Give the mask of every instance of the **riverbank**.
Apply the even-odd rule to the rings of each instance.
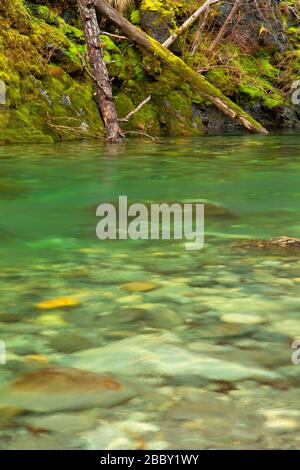
[[[75,6],[73,1],[65,2],[63,7],[55,1],[27,2],[20,0],[4,0],[0,7],[0,79],[6,84],[6,102],[0,106],[0,143],[24,143],[28,142],[45,143],[103,136],[103,126],[94,98],[94,85],[87,69],[84,40]],[[229,10],[227,2],[214,6],[203,25],[198,48],[192,54],[192,49],[199,27],[194,27],[177,41],[173,49],[190,66],[204,75],[214,85],[268,128],[296,128],[300,126],[300,107],[291,103],[291,85],[299,76],[299,21],[289,8],[270,0],[267,9],[260,10],[253,9],[250,0],[243,3],[237,23],[229,27],[225,40],[220,42],[213,53],[207,55],[207,49],[226,19]],[[119,116],[124,117],[150,94],[152,99],[127,123],[122,124],[123,130],[153,135],[198,135],[235,129],[236,125],[195,93],[183,82],[153,59],[143,54],[129,41],[121,37],[102,35],[105,46],[105,57],[113,83],[113,89]],[[162,42],[194,11],[197,3],[184,0],[178,3],[142,0],[136,3],[128,13],[131,21]],[[103,21],[101,27],[110,34],[119,34],[107,22]]]

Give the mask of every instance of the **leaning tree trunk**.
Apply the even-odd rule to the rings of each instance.
[[[98,101],[101,114],[105,126],[106,134],[106,140],[111,143],[119,143],[123,140],[123,135],[120,127],[113,97],[111,84],[106,65],[104,60],[103,47],[100,36],[100,32],[94,2],[90,0],[78,0],[78,5],[82,24],[84,31],[90,65],[92,70],[92,75],[95,82]]]
[[[116,24],[125,34],[129,38],[138,44],[139,46],[153,55],[160,61],[166,65],[178,76],[191,86],[194,90],[198,92],[205,98],[214,104],[220,110],[231,118],[236,120],[247,129],[252,132],[262,134],[268,134],[267,130],[259,123],[238,106],[225,96],[202,76],[189,67],[178,57],[171,53],[168,49],[158,42],[136,27],[123,17],[104,0],[91,0],[99,13],[100,13]]]

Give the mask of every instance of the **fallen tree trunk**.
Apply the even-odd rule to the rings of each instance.
[[[100,37],[100,32],[96,12],[92,1],[88,0],[78,0],[78,4],[82,25],[84,30],[87,47],[88,55],[93,77],[95,83],[100,112],[104,122],[106,133],[106,140],[111,143],[120,143],[123,139],[123,134],[119,126],[119,122],[113,97],[111,83],[105,62],[104,61],[103,46]]]
[[[98,12],[116,24],[125,34],[129,38],[138,44],[142,48],[154,56],[159,60],[166,65],[178,76],[191,86],[194,90],[198,92],[205,98],[214,104],[220,110],[231,118],[236,120],[247,129],[252,132],[262,134],[268,134],[267,130],[259,123],[228,98],[221,93],[218,89],[211,84],[202,76],[198,74],[184,63],[181,59],[173,54],[161,44],[133,25],[103,0],[91,0]]]
[[[188,18],[177,30],[174,34],[169,37],[163,44],[164,47],[168,48],[176,41],[178,37],[190,27],[200,16],[208,10],[211,5],[219,2],[221,0],[206,0],[204,4],[196,11],[195,11],[193,15]]]

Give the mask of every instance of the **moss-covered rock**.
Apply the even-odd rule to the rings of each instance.
[[[27,8],[23,0],[1,0],[0,7],[0,16],[7,20],[7,26],[17,28],[20,32],[25,34],[29,32],[30,28],[30,16]]]
[[[19,142],[51,142],[58,140],[71,139],[90,136],[103,136],[103,125],[96,105],[93,99],[94,88],[90,77],[85,76],[79,52],[84,52],[82,33],[74,27],[65,23],[45,6],[35,6],[35,8],[26,8],[22,2],[14,0],[16,6],[20,7],[20,15],[17,15],[10,2],[4,13],[0,17],[0,79],[6,84],[6,103],[0,107],[0,142],[4,143]]]
[[[177,91],[173,91],[162,98],[159,105],[160,122],[165,133],[169,135],[191,135],[203,132],[203,128],[197,125],[193,125],[192,118],[192,99],[186,96],[181,92]]]

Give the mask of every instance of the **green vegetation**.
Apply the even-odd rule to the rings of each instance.
[[[0,142],[49,142],[90,137],[102,137],[103,127],[94,98],[93,80],[87,70],[84,39],[76,13],[71,2],[2,0],[0,8],[0,79],[7,85],[7,103],[0,106]],[[287,6],[281,8],[278,14],[289,45],[282,50],[270,47],[266,39],[271,29],[269,19],[256,25],[257,42],[250,44],[244,36],[243,25],[227,35],[226,39],[220,43],[210,56],[206,51],[217,31],[220,6],[211,9],[201,32],[201,39],[195,53],[191,52],[198,28],[197,24],[178,40],[173,49],[190,67],[202,74],[223,93],[241,106],[253,107],[258,104],[271,111],[290,104],[289,90],[293,81],[299,78],[300,58],[299,48],[300,29]],[[124,116],[151,93],[152,100],[124,125],[124,129],[157,135],[162,134],[191,135],[205,132],[200,118],[193,119],[193,107],[199,105],[207,107],[207,103],[153,58],[144,55],[129,41],[103,35],[102,40],[105,46],[105,59],[108,65],[110,75],[114,78],[113,89],[120,117]],[[133,23],[142,27],[154,37],[164,40],[199,6],[199,1],[144,0],[140,2],[127,2],[127,14]],[[103,28],[113,33],[119,34],[106,23]],[[287,2],[290,6],[295,2]]]

